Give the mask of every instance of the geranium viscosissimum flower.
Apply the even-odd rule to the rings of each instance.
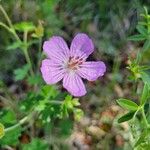
[[[93,81],[99,78],[97,77],[103,76],[106,70],[106,68],[105,64],[101,61],[86,61],[87,57],[94,51],[94,46],[92,41],[86,34],[82,33],[78,33],[74,38],[69,49],[66,43],[62,37],[56,36],[51,37],[48,41],[45,41],[43,47],[44,51],[48,58],[42,61],[41,70],[43,78],[47,84],[54,84],[63,79],[63,87],[74,96],[78,96],[76,97],[82,96],[86,94],[86,90],[83,82],[81,78],[88,79],[86,80]]]

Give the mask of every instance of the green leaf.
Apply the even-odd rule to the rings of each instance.
[[[0,145],[10,145],[15,146],[18,142],[19,144],[19,137],[21,134],[21,127],[17,127],[19,128],[16,128],[13,130],[6,132],[2,139],[0,141]]]
[[[140,136],[134,146],[135,148],[141,144],[142,143],[144,143],[146,138],[149,133],[148,131],[147,133],[146,129]]]
[[[142,72],[141,75],[141,77],[144,83],[149,85],[150,87],[150,77],[148,73],[144,72]]]
[[[134,35],[129,37],[128,40],[135,41],[142,41],[146,39],[147,37],[145,35],[137,34],[139,35]]]
[[[147,83],[145,83],[144,86],[142,94],[141,99],[140,98],[141,105],[145,104],[149,96],[149,87]]]
[[[55,98],[58,94],[59,93],[56,87],[51,85],[45,85],[44,87],[43,85],[41,92],[40,91],[41,96],[45,97],[46,99],[50,99],[51,97],[51,99]]]
[[[142,50],[145,51],[149,50],[150,48],[150,39],[147,39],[143,46]]]
[[[15,70],[14,72],[15,76],[15,80],[18,81],[19,80],[23,80],[27,75],[30,68],[30,65],[27,64],[25,65],[21,68]]]
[[[28,79],[28,83],[31,85],[39,84],[43,82],[42,81],[41,75],[35,75],[33,76],[29,76]]]
[[[24,100],[21,101],[19,105],[20,106],[20,110],[27,113],[31,111],[31,109],[34,109],[32,108],[39,104],[40,99],[41,101],[45,98],[36,94],[38,93],[34,93],[33,91],[31,92],[26,94],[26,98],[25,96]]]
[[[147,30],[144,26],[140,25],[137,25],[136,29],[139,30],[137,31],[143,35],[147,35],[148,34]]]
[[[59,136],[60,135],[64,137],[66,137],[70,135],[73,128],[73,121],[70,119],[63,119],[59,122],[59,126],[58,126],[60,130]]]
[[[43,140],[37,138],[33,138],[35,139],[32,139],[31,143],[27,144],[23,144],[22,146],[22,150],[48,150],[48,144]]]
[[[25,32],[25,31],[29,32],[34,31],[36,27],[34,26],[32,22],[19,22],[21,23],[16,23],[14,26],[15,30],[17,30],[21,32]]]
[[[15,111],[13,111],[9,109],[5,109],[1,111],[0,118],[0,122],[4,124],[9,124],[7,125],[12,124],[16,123],[16,116],[14,112]]]
[[[80,119],[84,116],[84,112],[80,109],[79,108],[75,108],[73,112],[74,112],[74,114],[75,120],[80,121]]]
[[[16,49],[21,47],[22,45],[22,43],[20,42],[14,42],[13,44],[6,47],[6,50],[16,50]]]
[[[74,106],[80,106],[80,104],[79,99],[75,98],[72,100],[73,107]]]
[[[74,106],[73,105],[72,100],[72,96],[71,95],[67,95],[65,98],[65,100],[64,100],[62,105],[61,106],[62,116],[68,117],[69,115],[69,111],[72,111]]]
[[[118,119],[118,123],[121,123],[132,119],[135,113],[136,112],[128,112],[128,113],[124,115]]]
[[[136,111],[138,109],[138,105],[134,102],[130,100],[121,98],[122,99],[118,99],[117,102],[120,106],[124,108],[132,111]]]

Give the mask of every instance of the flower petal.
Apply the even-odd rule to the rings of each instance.
[[[47,84],[54,84],[61,80],[64,76],[65,71],[61,66],[60,64],[53,61],[49,59],[46,59],[42,61],[41,71],[43,79],[44,79]]]
[[[79,97],[84,95],[86,94],[86,90],[82,80],[76,73],[69,73],[65,74],[63,81],[63,87],[74,96],[75,96]]]
[[[81,65],[80,66],[79,70],[78,68],[78,73],[81,77],[90,81],[93,81],[97,79],[98,77],[103,76],[106,70],[106,66],[105,66],[104,62],[100,61],[94,62],[95,61],[91,61],[89,62],[85,62]]]
[[[43,47],[44,51],[48,57],[54,60],[61,61],[67,58],[68,58],[69,53],[69,49],[66,43],[62,37],[56,36],[51,37],[48,41],[46,41],[44,42]]]
[[[87,35],[83,33],[80,33],[76,35],[73,40],[71,44],[70,50],[71,54],[71,55],[76,56],[80,56],[77,54],[83,52],[82,55],[85,55],[86,59],[94,50],[94,46],[92,41]]]

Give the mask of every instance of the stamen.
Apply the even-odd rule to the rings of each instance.
[[[80,64],[81,66],[83,62],[83,58],[79,57],[80,56],[72,57],[73,56],[69,57],[68,64],[67,63],[67,68],[73,70],[77,70],[80,66]]]

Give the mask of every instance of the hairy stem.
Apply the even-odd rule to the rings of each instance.
[[[13,25],[10,19],[2,5],[0,5],[0,10],[3,14],[9,26],[9,27],[6,25],[2,23],[1,24],[2,26],[14,35],[14,36],[17,40],[17,41],[21,42],[21,41],[15,30]]]
[[[27,116],[22,119],[16,124],[12,126],[5,129],[5,133],[6,133],[13,130],[18,127],[22,125],[23,124],[28,121],[29,117]]]
[[[23,50],[26,60],[30,67],[30,72],[33,77],[34,73],[35,72],[33,72],[31,60],[28,53],[27,44],[27,38],[28,32],[26,31],[25,30],[23,39],[24,45]]]
[[[10,27],[13,27],[13,25],[5,10],[2,5],[0,5],[0,9],[8,23]]]

